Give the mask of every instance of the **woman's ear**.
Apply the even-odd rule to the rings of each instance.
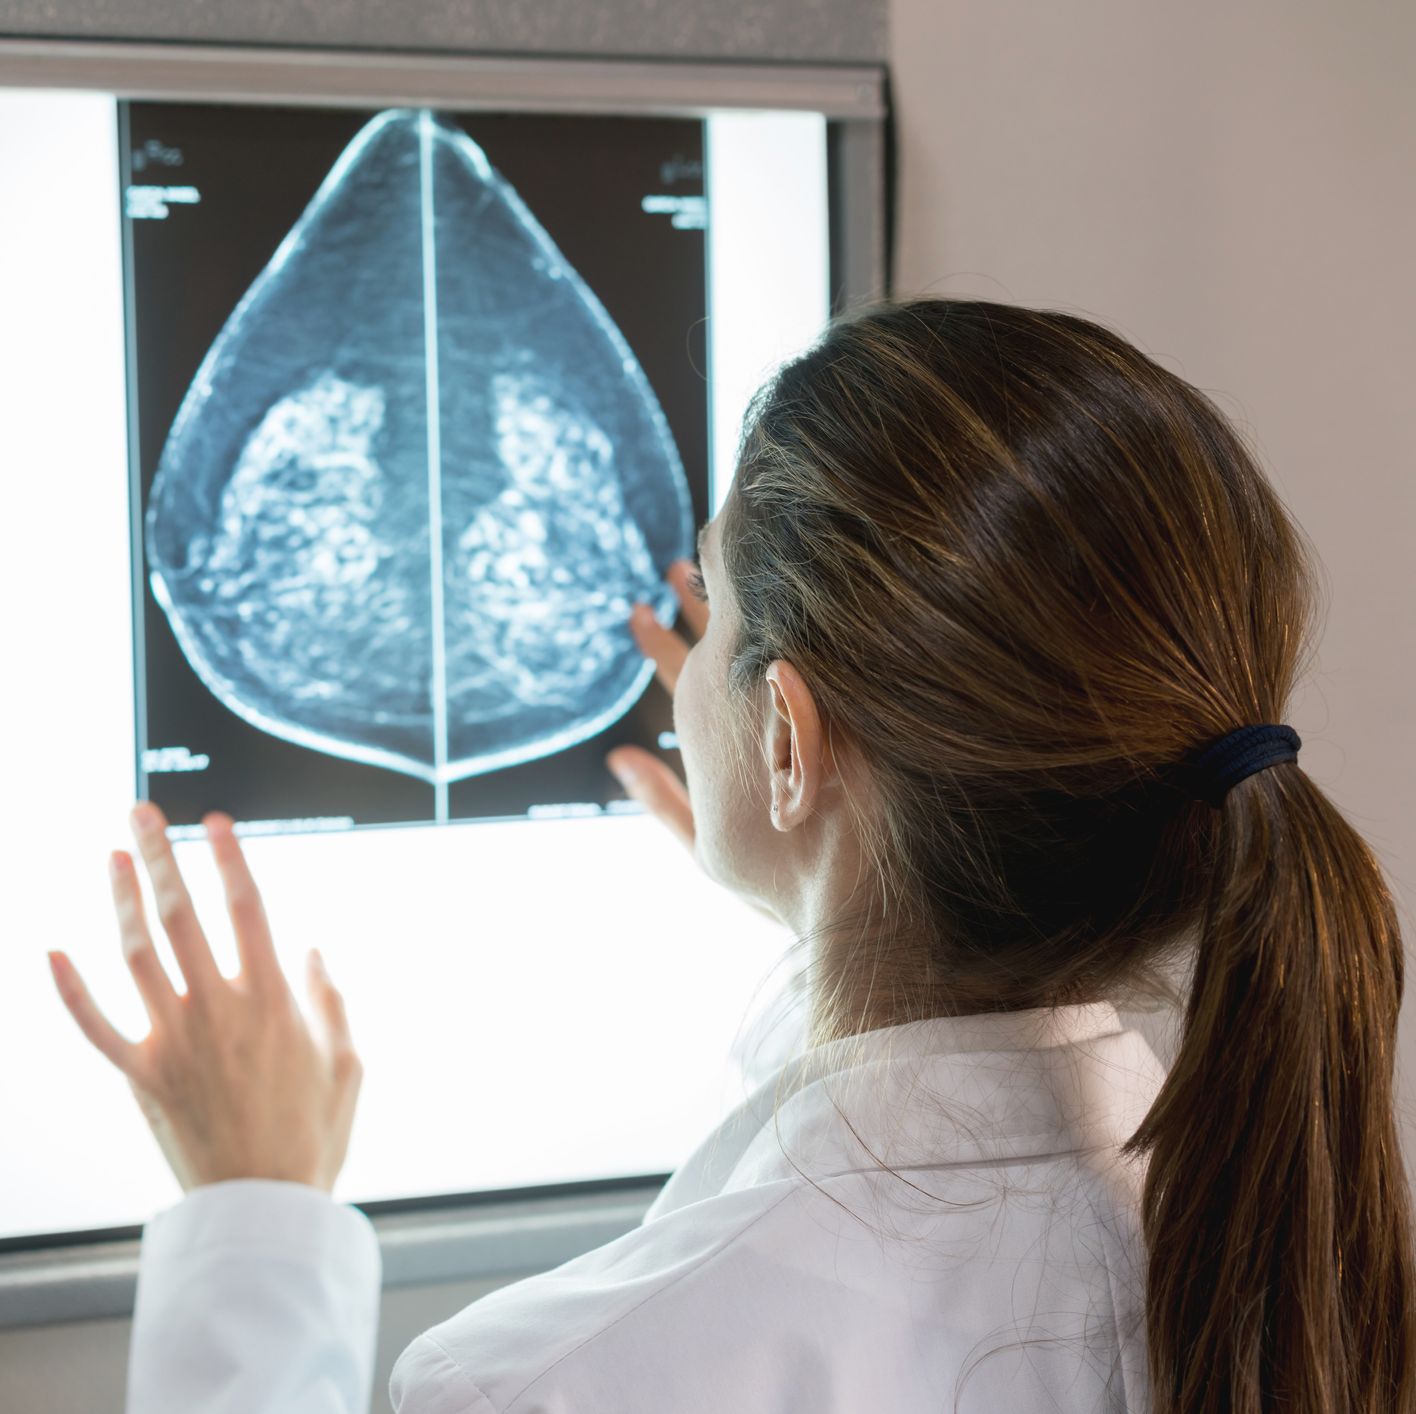
[[[815,807],[825,772],[831,768],[815,700],[807,684],[790,662],[776,658],[767,668],[768,701],[763,746],[769,777],[769,792],[774,818],[784,829],[805,819]]]

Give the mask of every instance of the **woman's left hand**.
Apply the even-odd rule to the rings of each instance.
[[[60,996],[88,1040],[123,1073],[183,1189],[235,1178],[267,1178],[307,1183],[331,1193],[346,1154],[363,1068],[352,1046],[343,1001],[325,972],[317,950],[310,951],[308,984],[323,1036],[313,1036],[279,965],[259,893],[227,814],[213,812],[203,819],[220,874],[241,960],[238,976],[228,981],[218,968],[176,863],[158,807],[140,801],[129,819],[152,884],[157,913],[187,984],[185,996],[176,991],[153,946],[132,857],[118,850],[110,858],[110,880],[125,958],[151,1019],[151,1031],[140,1043],[129,1042],[103,1017],[69,958],[60,951],[48,954]]]

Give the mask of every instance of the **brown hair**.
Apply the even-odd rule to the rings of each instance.
[[[1146,1324],[1154,1414],[1409,1414],[1414,1409],[1412,1221],[1391,1096],[1404,957],[1392,899],[1371,848],[1298,763],[1281,763],[1237,783],[1218,810],[1187,795],[1175,772],[1197,747],[1241,725],[1278,722],[1312,645],[1317,557],[1233,426],[1207,396],[1104,327],[1069,314],[974,300],[925,298],[877,303],[842,316],[759,392],[748,412],[734,485],[720,514],[720,557],[738,606],[729,684],[747,703],[773,658],[789,659],[810,685],[838,760],[865,763],[850,798],[871,870],[858,908],[823,930],[840,940],[813,1004],[813,1043],[928,1016],[1149,996],[1185,1001],[1179,1051],[1155,1105],[1122,1152],[1145,1156]],[[1178,958],[1191,966],[1187,1000],[1165,980]]]

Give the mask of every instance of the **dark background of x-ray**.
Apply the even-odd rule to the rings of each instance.
[[[129,405],[136,449],[139,524],[170,425],[194,374],[232,309],[264,267],[345,147],[375,110],[129,102],[120,105],[120,182],[197,186],[200,203],[172,206],[168,219],[128,221],[129,330],[136,366],[129,370]],[[702,195],[703,129],[698,119],[442,112],[477,142],[616,321],[658,397],[684,463],[697,525],[709,516],[705,231],[674,229],[667,215],[643,213],[640,200],[647,194]],[[144,558],[141,590],[146,660],[134,665],[146,683],[148,747],[182,746],[211,758],[205,770],[141,775],[135,788],[160,804],[173,824],[195,823],[209,808],[228,810],[238,821],[350,815],[358,825],[424,823],[433,818],[435,793],[429,784],[400,772],[299,746],[249,724],[212,694],[186,659],[148,585]],[[603,764],[606,751],[626,741],[656,750],[659,734],[673,728],[667,693],[653,679],[630,711],[602,732],[561,752],[450,784],[450,820],[521,816],[533,805],[620,800],[625,794]],[[133,164],[150,139],[181,152],[181,165]]]

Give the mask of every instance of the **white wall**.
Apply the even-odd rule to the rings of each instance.
[[[1390,874],[1409,942],[1416,891],[1416,691],[1416,278],[1416,7],[1368,0],[1197,0],[1185,5],[1116,0],[1068,0],[1048,5],[1009,0],[892,0],[890,40],[898,115],[901,201],[896,292],[962,295],[1065,309],[1110,325],[1208,393],[1255,436],[1273,482],[1324,558],[1330,611],[1312,679],[1301,687],[1288,717],[1304,741],[1300,761],[1372,844]],[[1403,1073],[1416,1081],[1411,985],[1401,1028]],[[1407,1162],[1416,1173],[1416,1121],[1406,1121]]]

